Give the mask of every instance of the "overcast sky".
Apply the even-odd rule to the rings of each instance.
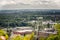
[[[0,9],[60,9],[60,0],[0,0]]]

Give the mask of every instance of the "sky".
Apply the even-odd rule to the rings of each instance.
[[[60,9],[60,0],[0,0],[0,9]]]

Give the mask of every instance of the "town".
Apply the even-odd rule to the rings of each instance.
[[[53,11],[48,10],[50,11],[46,10],[48,11],[16,11],[18,10],[13,11],[9,10],[10,11],[6,12],[7,10],[4,11],[2,12],[1,10],[0,15],[0,39],[3,40],[58,40],[56,39],[60,40],[59,38],[60,36],[59,37],[60,32],[59,34],[60,30],[59,32],[60,24],[60,15],[56,13],[60,13],[60,12],[55,10]],[[4,37],[4,35],[5,35],[5,36]],[[52,38],[51,39],[51,37],[52,37]]]

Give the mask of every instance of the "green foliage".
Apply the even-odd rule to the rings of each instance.
[[[23,40],[23,37],[19,35],[15,36],[10,40]]]
[[[57,31],[60,30],[60,24],[58,23],[59,24],[55,24],[54,27]]]
[[[39,40],[45,40],[47,38],[42,37],[41,36]]]
[[[26,34],[25,36],[20,35],[16,35],[11,38],[11,40],[33,40],[34,38],[34,33],[30,34]]]
[[[50,36],[46,39],[49,40],[59,40],[58,35],[48,35]]]
[[[56,31],[57,29],[57,35],[60,36],[60,24],[56,24],[54,25],[55,29]]]
[[[48,35],[50,36],[46,39],[49,40],[60,40],[60,24],[55,24],[54,27],[56,31],[57,29],[57,34],[55,35]]]
[[[8,38],[8,36],[6,32],[2,30],[0,30],[0,36],[4,36],[7,40]]]

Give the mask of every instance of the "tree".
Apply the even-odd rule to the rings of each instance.
[[[48,35],[50,36],[46,39],[49,40],[60,40],[58,37],[58,35]]]
[[[53,35],[48,35],[50,36],[46,39],[49,40],[60,40],[60,24],[55,24],[54,27],[57,32],[57,34],[55,35],[51,34]]]
[[[8,40],[8,36],[6,32],[0,29],[0,36],[4,36],[6,39],[7,40]],[[0,39],[1,40],[1,37]]]
[[[47,38],[41,37],[40,36],[39,40],[45,40]]]
[[[25,35],[23,40],[34,40],[34,32],[31,34],[29,34]]]
[[[15,35],[10,39],[13,40],[23,40],[23,37],[20,35]]]
[[[54,27],[56,31],[57,29],[57,33],[60,37],[60,24],[55,24]]]
[[[59,23],[54,25],[55,30],[58,30],[56,31],[60,30],[60,24]]]

